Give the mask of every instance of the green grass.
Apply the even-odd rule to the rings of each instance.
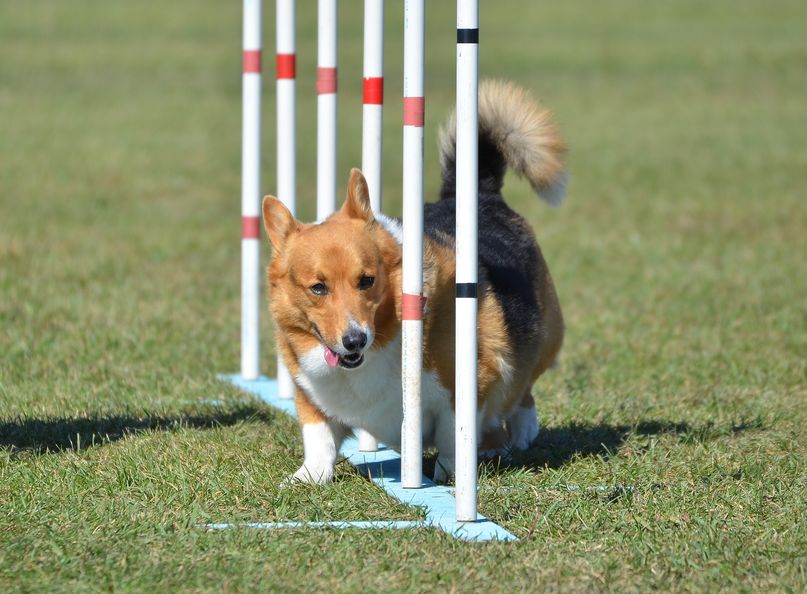
[[[807,206],[807,39],[802,32],[807,9],[802,1],[544,2],[482,3],[481,73],[515,80],[539,93],[554,110],[571,146],[572,187],[566,205],[554,211],[538,203],[520,180],[507,180],[507,198],[534,224],[559,290],[569,328],[561,366],[535,385],[544,430],[533,449],[510,466],[482,467],[480,510],[522,539],[514,544],[465,545],[436,532],[233,531],[207,534],[193,525],[211,521],[413,519],[420,513],[393,503],[343,463],[329,487],[278,489],[278,482],[297,467],[303,450],[295,423],[215,380],[215,373],[237,371],[239,338],[240,4],[231,2],[7,1],[0,6],[0,589],[4,591],[381,591],[804,591],[807,587],[805,405],[807,394]],[[453,3],[429,3],[426,186],[431,196],[439,188],[435,130],[453,102]],[[361,3],[341,3],[339,184],[360,161],[360,21],[347,12]],[[313,215],[315,10],[308,2],[299,13],[299,198],[304,219]],[[400,214],[401,3],[388,3],[385,204],[391,214]],[[273,85],[266,77],[263,187],[274,188]],[[263,316],[263,362],[273,372],[271,325]],[[566,485],[625,485],[632,489],[568,491]],[[266,47],[273,47],[273,7],[265,6]],[[212,397],[230,402],[219,409],[195,403]]]

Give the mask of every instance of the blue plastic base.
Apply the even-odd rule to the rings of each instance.
[[[426,528],[430,526],[424,521],[341,521],[319,522],[261,522],[234,524],[209,524],[202,526],[210,531],[221,530],[238,527],[242,528],[271,529],[328,528],[339,529],[347,529],[351,528],[364,529],[395,529]]]
[[[474,522],[458,522],[455,518],[455,500],[449,487],[437,485],[427,478],[423,478],[423,487],[419,489],[404,489],[401,484],[401,459],[397,452],[380,444],[378,452],[360,452],[356,438],[349,438],[343,443],[340,452],[357,470],[385,490],[388,495],[405,504],[421,507],[426,510],[426,520],[418,522],[318,522],[304,523],[296,522],[233,524],[208,524],[203,527],[213,530],[234,527],[275,528],[323,527],[342,528],[438,528],[458,539],[470,541],[488,541],[492,540],[513,541],[516,537],[482,515]],[[296,413],[293,400],[279,399],[276,380],[262,377],[256,380],[244,380],[238,375],[223,375],[218,378],[227,381],[256,396],[266,403],[294,417]]]

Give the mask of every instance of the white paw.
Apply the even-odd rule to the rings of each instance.
[[[507,428],[509,436],[510,447],[514,450],[526,450],[538,436],[539,430],[539,424],[535,408],[517,407],[513,413],[507,420]]]
[[[334,472],[333,467],[311,465],[303,464],[295,473],[288,477],[281,483],[281,487],[289,487],[295,484],[303,483],[304,484],[326,484],[332,480]]]

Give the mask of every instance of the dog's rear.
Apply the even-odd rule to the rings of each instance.
[[[483,449],[499,452],[509,449],[525,449],[538,434],[538,423],[531,391],[532,383],[555,361],[563,340],[563,322],[558,299],[547,267],[530,226],[506,204],[501,195],[504,174],[507,167],[526,178],[539,195],[552,205],[563,199],[567,178],[563,163],[566,147],[548,112],[536,103],[520,88],[508,83],[487,82],[480,85],[479,104],[479,334],[479,394]],[[452,117],[441,133],[441,158],[443,181],[440,201],[425,206],[425,228],[438,262],[445,259],[439,254],[453,250],[455,230],[455,125]],[[427,364],[442,370],[441,378],[453,386],[453,361],[445,360],[453,355],[453,289],[432,278],[432,290],[445,296],[435,296],[433,308],[443,308],[426,323]],[[444,465],[451,462],[442,456]]]

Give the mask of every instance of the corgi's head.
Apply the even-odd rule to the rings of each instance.
[[[397,327],[396,304],[400,294],[401,254],[399,244],[375,218],[370,205],[367,184],[360,171],[353,169],[348,184],[347,197],[341,209],[320,224],[304,224],[296,220],[280,200],[269,195],[263,201],[263,222],[274,252],[268,270],[271,308],[278,330],[298,358],[317,349],[321,349],[323,360],[332,368],[356,369],[364,363],[364,355],[369,349],[382,346],[394,337]]]

